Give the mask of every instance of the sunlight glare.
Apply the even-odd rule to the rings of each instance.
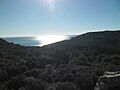
[[[63,35],[41,35],[43,36],[38,36],[35,38],[41,42],[41,45],[39,46],[42,46],[50,44],[61,41],[69,39],[67,36]]]
[[[47,0],[49,11],[51,13],[57,12],[56,11],[56,0]]]
[[[47,0],[50,2],[54,2],[54,0]]]

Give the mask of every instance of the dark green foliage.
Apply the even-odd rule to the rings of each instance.
[[[0,83],[7,80],[8,78],[7,72],[4,70],[0,70]]]
[[[70,40],[68,40],[49,45],[42,47],[26,47],[7,42],[1,39],[0,40],[0,90],[94,90],[94,88],[99,76],[103,75],[104,71],[120,71],[120,31],[107,31],[103,32],[98,32],[88,33],[75,37]],[[118,86],[113,88],[116,88],[120,87],[119,84]]]
[[[39,81],[37,80],[33,77],[27,77],[26,79],[25,77],[26,86],[25,84],[25,89],[28,90],[41,90],[39,85]]]
[[[82,90],[78,88],[72,83],[68,82],[60,83],[62,82],[56,82],[58,83],[54,83],[49,86],[47,90]]]
[[[35,68],[31,69],[33,70],[26,70],[28,71],[24,72],[24,75],[28,76],[27,77],[31,76],[36,78],[40,77],[39,76],[42,72],[42,70]]]
[[[22,74],[11,78],[10,80],[9,78],[7,85],[8,89],[17,89],[24,86],[25,82],[25,80],[24,82],[25,76]]]

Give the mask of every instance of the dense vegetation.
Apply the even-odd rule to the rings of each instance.
[[[107,31],[103,32],[96,32],[88,33],[75,37],[70,40],[68,40],[53,44],[42,47],[26,47],[7,42],[1,39],[0,40],[0,90],[94,90],[94,88],[99,76],[103,75],[104,71],[120,71],[120,31]]]

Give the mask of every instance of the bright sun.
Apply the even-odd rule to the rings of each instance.
[[[48,3],[49,8],[49,12],[54,13],[52,12],[56,12],[56,4],[55,0],[48,0],[49,5]]]
[[[40,46],[48,45],[49,44],[57,42],[64,40],[69,39],[67,36],[63,35],[41,35],[43,36],[38,36],[35,38],[41,42],[41,45]]]
[[[50,2],[54,2],[54,0],[47,0]]]

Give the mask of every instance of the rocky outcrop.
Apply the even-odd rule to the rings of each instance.
[[[97,83],[96,84],[95,90],[120,90],[120,71],[116,71],[118,72],[105,72],[103,76],[100,76]]]

